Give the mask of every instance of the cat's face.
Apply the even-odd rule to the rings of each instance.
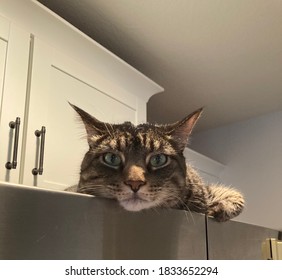
[[[144,124],[136,126],[128,122],[121,124],[110,124],[99,121],[77,107],[73,106],[84,122],[87,132],[87,136],[90,149],[86,154],[82,163],[80,180],[78,188],[78,192],[90,194],[101,197],[116,199],[127,210],[134,211],[161,206],[171,207],[178,203],[186,183],[186,166],[183,151],[187,143],[188,137],[193,127],[201,112],[201,109],[190,115],[182,121],[171,125],[160,126],[156,125]]]

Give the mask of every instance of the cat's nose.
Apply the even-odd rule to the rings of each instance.
[[[139,181],[129,180],[124,182],[124,183],[130,187],[132,191],[136,193],[137,192],[138,192],[141,187],[147,183],[143,181]]]

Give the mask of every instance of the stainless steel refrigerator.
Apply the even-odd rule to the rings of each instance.
[[[277,240],[282,236],[278,231],[252,225],[231,221],[224,223],[218,223],[213,220],[202,215],[180,210],[160,209],[153,209],[136,213],[123,210],[116,202],[84,195],[45,190],[36,188],[0,184],[0,259],[124,259],[244,259],[263,259],[262,248],[263,242],[269,238]]]

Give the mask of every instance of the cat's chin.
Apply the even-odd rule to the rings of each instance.
[[[132,199],[128,199],[120,201],[119,200],[120,205],[126,210],[128,211],[132,211],[136,212],[140,211],[144,209],[148,209],[156,206],[156,203],[152,201],[147,201],[142,199],[130,198]]]

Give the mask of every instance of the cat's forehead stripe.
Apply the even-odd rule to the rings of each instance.
[[[143,147],[149,152],[159,151],[164,153],[168,155],[174,155],[177,153],[171,144],[168,137],[159,135],[150,129],[145,132],[138,132],[137,134],[133,133],[133,134],[127,131],[119,131],[118,128],[115,132],[114,137],[107,135],[92,135],[91,139],[95,144],[96,148],[100,151],[108,149],[118,150],[123,151],[131,145],[135,140],[139,140],[136,142]]]
[[[144,145],[144,139],[143,134],[139,133],[138,132],[137,137],[142,145]]]
[[[90,140],[94,142],[96,142],[102,138],[104,136],[100,135],[91,135]]]
[[[138,132],[137,137],[140,141],[141,145],[143,145],[147,150],[151,152],[154,151],[158,151],[160,150],[166,154],[171,155],[177,154],[175,150],[168,141],[158,136],[151,131],[150,131],[146,133],[139,133]]]
[[[117,147],[117,140],[116,139],[112,139],[109,141],[109,145],[111,149],[116,149]]]
[[[177,154],[177,153],[173,147],[171,145],[167,144],[162,147],[162,148],[165,154],[169,155],[173,155]]]
[[[118,147],[120,150],[124,150],[126,148],[127,144],[128,143],[125,135],[120,135],[122,136],[118,137],[117,142],[118,140]]]
[[[154,145],[154,141],[149,134],[147,138],[146,136],[145,142],[145,146],[147,150],[151,150],[152,149]]]
[[[160,149],[161,144],[159,140],[158,139],[153,141],[155,151],[156,150]]]

